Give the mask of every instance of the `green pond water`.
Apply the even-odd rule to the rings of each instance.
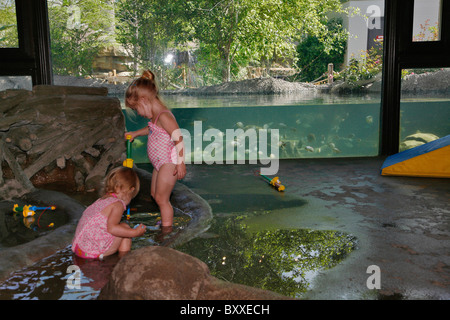
[[[176,249],[196,257],[206,263],[210,269],[212,275],[222,280],[270,290],[288,296],[300,298],[309,289],[314,278],[320,271],[331,268],[339,263],[356,248],[357,239],[351,235],[335,231],[323,231],[304,229],[283,229],[254,232],[248,231],[243,216],[223,217],[215,217],[209,231],[201,236]],[[30,299],[47,300],[91,300],[96,299],[101,289],[107,282],[109,276],[118,260],[117,256],[108,257],[102,261],[91,261],[79,259],[72,254],[69,247],[31,266],[18,271],[0,285],[0,300],[26,300]],[[72,273],[70,268],[75,265],[80,268],[80,288],[70,287]],[[147,236],[136,240],[133,248],[157,244],[155,240]]]

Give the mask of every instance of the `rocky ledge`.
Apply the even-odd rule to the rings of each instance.
[[[212,276],[206,264],[196,258],[167,247],[147,247],[133,251],[122,258],[115,267],[109,281],[103,288],[99,295],[98,300],[280,300],[289,298],[273,292],[223,281]]]
[[[291,82],[280,79],[268,77],[269,78],[259,78],[223,83],[219,85],[207,86],[195,89],[187,89],[175,91],[168,91],[164,94],[186,94],[207,95],[230,94],[285,94],[302,93],[306,94],[311,93],[315,93],[318,91],[317,86],[309,83]]]

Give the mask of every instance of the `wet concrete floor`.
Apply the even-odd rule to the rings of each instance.
[[[450,299],[450,179],[403,177],[386,177],[379,174],[384,158],[366,158],[361,159],[328,159],[282,160],[279,164],[278,176],[286,188],[284,193],[277,192],[254,172],[261,167],[257,165],[190,165],[183,183],[210,202],[214,215],[230,213],[229,201],[243,211],[252,211],[252,199],[259,203],[266,200],[267,212],[254,218],[250,217],[246,222],[253,230],[262,229],[304,228],[319,230],[336,230],[354,235],[358,240],[358,247],[340,264],[317,275],[304,299],[423,299],[427,300]],[[274,207],[274,203],[282,204]]]

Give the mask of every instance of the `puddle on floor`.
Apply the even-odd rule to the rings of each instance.
[[[207,264],[210,269],[212,275],[219,279],[273,291],[291,297],[299,298],[310,289],[314,278],[320,271],[332,268],[348,256],[357,246],[357,239],[352,235],[336,231],[301,229],[291,229],[262,230],[255,232],[251,232],[246,224],[246,216],[220,215],[216,216],[210,229],[199,237],[177,248],[179,250],[198,258]]]

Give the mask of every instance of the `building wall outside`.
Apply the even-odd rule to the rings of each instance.
[[[384,35],[384,0],[360,0],[347,1],[344,5],[345,8],[359,8],[359,13],[353,10],[352,11],[356,13],[344,20],[344,27],[350,32],[345,59],[346,66],[352,58],[358,58],[360,54],[368,49],[368,41],[372,43],[373,39],[369,39],[368,35]],[[413,31],[413,36],[417,36],[421,30],[421,25],[425,25],[428,21],[429,26],[434,26],[440,21],[440,6],[441,0],[424,0],[418,1],[416,0],[415,7]]]

